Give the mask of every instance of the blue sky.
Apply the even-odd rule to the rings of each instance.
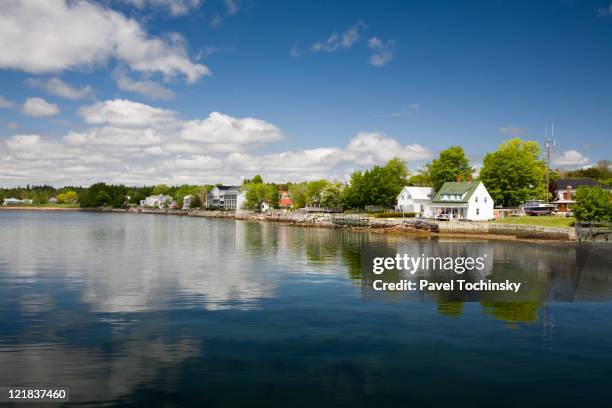
[[[417,169],[446,147],[460,143],[477,166],[483,155],[511,136],[542,141],[545,123],[554,122],[557,147],[553,155],[556,168],[582,167],[612,156],[612,4],[608,1],[478,1],[448,2],[400,1],[372,2],[339,1],[111,0],[99,2],[52,0],[48,2],[15,1],[0,4],[0,123],[0,185],[16,185],[29,183],[82,184],[99,181],[133,183],[236,182],[257,172],[274,181],[328,177],[342,180],[352,170],[383,162],[396,154],[407,160],[411,169]]]

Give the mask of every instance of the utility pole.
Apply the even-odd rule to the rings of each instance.
[[[554,135],[554,122],[551,125],[551,137],[549,137],[548,132],[548,124],[545,125],[545,144],[547,159],[546,182],[546,204],[550,203],[549,202],[549,186],[550,178],[549,174],[550,170],[550,150],[555,146]]]

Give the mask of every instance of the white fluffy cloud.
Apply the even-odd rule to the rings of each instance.
[[[39,118],[42,117],[47,117],[55,115],[60,112],[58,105],[48,102],[42,98],[38,97],[27,98],[23,104],[21,108],[21,112],[25,115]]]
[[[203,143],[207,144],[210,150],[222,152],[228,152],[242,150],[247,146],[259,145],[265,143],[269,143],[282,139],[283,135],[279,128],[274,125],[259,119],[249,117],[239,119],[216,112],[212,112],[205,120],[193,120],[184,123],[180,138],[185,141]]]
[[[373,37],[368,40],[368,47],[372,52],[369,58],[370,64],[376,67],[382,67],[394,59],[394,54],[395,42],[392,40],[383,41],[377,37]]]
[[[69,159],[79,152],[67,148],[62,144],[49,139],[45,139],[36,134],[19,134],[11,137],[5,141],[6,146],[12,158],[19,160],[24,160],[35,162],[47,162],[52,160],[65,159]]]
[[[341,34],[333,33],[326,39],[315,42],[310,48],[312,52],[333,52],[338,50],[351,48],[359,39],[361,29],[365,28],[365,24],[361,21],[357,21],[355,24]]]
[[[149,128],[145,129],[119,128],[108,126],[107,127],[90,129],[88,132],[69,132],[65,137],[66,142],[71,145],[98,145],[121,146],[153,146],[163,141],[162,137],[156,133],[154,129]]]
[[[171,90],[154,81],[146,79],[140,80],[134,80],[123,70],[116,70],[112,73],[118,88],[122,90],[139,94],[154,100],[168,100],[174,98],[174,92]]]
[[[104,64],[109,58],[114,58],[124,63],[133,70],[145,73],[160,73],[168,78],[182,75],[191,83],[210,73],[206,66],[192,62],[188,56],[184,40],[179,34],[171,34],[165,39],[148,35],[141,24],[99,4],[83,0],[68,1],[64,0],[29,1],[11,1],[0,2],[0,68],[13,69],[34,73],[57,72],[68,69],[81,69]]]
[[[578,166],[586,164],[589,162],[589,158],[585,156],[577,150],[568,150],[558,154],[554,156],[552,161],[554,165],[563,166]]]
[[[418,144],[401,146],[395,139],[387,137],[385,134],[376,132],[372,133],[360,132],[349,144],[347,148],[348,154],[352,155],[351,158],[356,162],[363,165],[370,165],[383,163],[395,157],[398,157],[407,161],[424,160],[432,157],[431,151]]]
[[[176,117],[175,112],[168,110],[152,107],[148,105],[124,99],[116,99],[96,103],[92,105],[83,107],[79,109],[78,114],[86,123],[96,125],[108,125],[120,127],[143,127],[168,123],[174,121]]]
[[[43,183],[85,185],[99,181],[132,184],[170,183],[238,183],[244,178],[259,173],[269,180],[280,181],[292,180],[296,181],[317,179],[321,177],[342,179],[355,168],[385,163],[389,159],[398,156],[409,161],[423,160],[431,156],[429,150],[417,144],[402,145],[396,140],[381,133],[359,133],[344,147],[333,146],[277,152],[268,151],[285,136],[279,127],[262,119],[250,117],[241,118],[215,112],[202,119],[184,120],[175,112],[123,99],[98,102],[81,108],[78,112],[89,128],[69,131],[62,137],[47,137],[36,134],[18,134],[0,141],[0,185]]]
[[[74,87],[58,78],[51,78],[46,81],[38,78],[32,78],[25,81],[31,86],[40,89],[46,90],[49,94],[69,99],[76,100],[86,98],[92,96],[92,90],[90,86],[84,86],[80,88]]]

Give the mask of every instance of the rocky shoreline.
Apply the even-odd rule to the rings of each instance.
[[[260,213],[247,212],[235,213],[219,211],[195,210],[149,209],[133,208],[126,211],[133,213],[148,214],[162,214],[183,216],[232,219],[256,222],[280,222],[305,227],[342,228],[347,228],[355,230],[367,230],[375,232],[417,233],[432,236],[450,236],[489,239],[570,242],[576,240],[574,228],[561,228],[526,225],[500,224],[488,222],[456,222],[425,220],[413,218],[377,218],[369,217],[365,214],[346,214],[308,213],[299,211]]]
[[[376,218],[370,217],[366,214],[345,214],[309,213],[300,211],[286,212],[277,211],[266,213],[257,213],[245,211],[239,213],[193,209],[187,210],[165,209],[150,209],[132,208],[128,209],[92,208],[85,209],[77,208],[45,207],[0,207],[3,210],[42,211],[77,211],[167,215],[197,217],[234,219],[255,222],[279,222],[304,227],[337,228],[345,228],[353,230],[365,230],[380,233],[401,233],[422,234],[426,236],[448,236],[484,239],[562,242],[569,242],[576,241],[576,236],[573,228],[561,228],[511,224],[501,224],[489,222],[456,222],[425,220],[413,218]]]

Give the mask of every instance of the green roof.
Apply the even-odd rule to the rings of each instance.
[[[480,183],[479,181],[471,181],[469,182],[445,182],[444,184],[436,194],[432,201],[434,203],[467,203]],[[448,195],[449,199],[442,200],[442,195]],[[454,196],[459,196],[458,199]]]

